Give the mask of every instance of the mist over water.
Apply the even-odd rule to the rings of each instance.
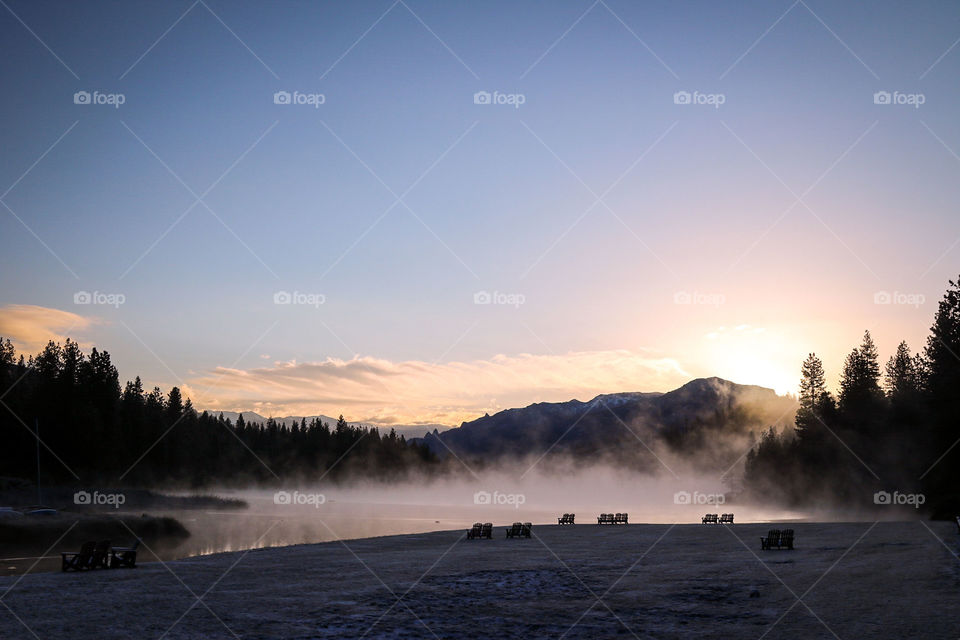
[[[249,506],[240,510],[163,512],[180,520],[191,531],[191,537],[174,547],[155,550],[165,559],[265,547],[467,528],[474,522],[493,522],[496,528],[517,521],[554,525],[562,513],[576,513],[578,524],[593,525],[599,513],[629,512],[630,523],[697,524],[704,513],[735,513],[737,523],[811,519],[839,519],[828,513],[816,514],[738,503],[725,494],[730,489],[715,475],[697,477],[686,475],[676,478],[666,473],[655,476],[600,467],[562,473],[532,471],[521,478],[524,469],[485,470],[477,480],[471,477],[390,484],[360,483],[347,486],[310,486],[284,487],[281,502],[289,496],[290,502],[277,504],[278,491],[261,489],[219,490],[217,495],[245,500]]]

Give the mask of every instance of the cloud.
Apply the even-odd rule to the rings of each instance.
[[[393,424],[456,424],[490,412],[540,401],[564,401],[575,397],[584,400],[604,392],[669,390],[691,378],[674,359],[623,350],[576,352],[560,355],[498,355],[490,359],[465,362],[432,363],[412,360],[399,362],[362,356],[350,360],[330,359],[318,362],[284,362],[271,367],[240,369],[221,367],[187,381],[195,405],[200,408],[234,411],[251,410],[264,415],[344,414],[348,419]]]
[[[19,351],[29,354],[40,352],[50,339],[61,343],[73,333],[84,330],[99,321],[95,318],[83,316],[69,312],[40,306],[11,304],[0,307],[0,334],[4,339],[9,338]],[[90,345],[80,343],[85,347]]]

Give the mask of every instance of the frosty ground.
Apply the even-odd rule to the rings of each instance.
[[[960,638],[960,538],[953,523],[910,522],[713,525],[534,526],[532,540],[504,539],[504,527],[497,526],[493,540],[465,540],[462,530],[386,537],[218,554],[165,563],[146,563],[132,570],[103,570],[79,574],[37,574],[0,579],[0,638],[52,640],[71,638],[455,638],[459,637],[676,638]],[[759,539],[769,528],[795,528],[795,551],[760,551]]]

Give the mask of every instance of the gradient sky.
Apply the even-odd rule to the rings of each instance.
[[[457,422],[483,411],[605,392],[670,389],[693,377],[714,375],[794,392],[802,358],[816,350],[834,383],[843,357],[869,327],[885,359],[902,339],[919,348],[960,255],[960,120],[960,6],[952,2],[869,2],[628,3],[617,0],[539,3],[361,2],[4,2],[0,10],[0,140],[0,333],[32,352],[49,337],[66,336],[110,350],[124,380],[140,373],[148,385],[184,385],[199,407],[274,413],[323,413],[384,422]],[[274,104],[276,91],[324,94],[322,106]],[[78,91],[124,95],[121,107],[73,103]],[[523,94],[522,106],[473,103],[477,91]],[[876,91],[922,94],[923,105],[874,104]],[[723,95],[723,105],[674,103],[677,91]],[[74,304],[79,291],[123,295],[123,304]],[[273,303],[281,291],[323,296],[321,305]],[[512,295],[518,305],[473,303],[479,291]],[[893,293],[893,304],[875,304],[877,292]]]

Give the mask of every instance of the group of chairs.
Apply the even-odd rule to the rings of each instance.
[[[731,514],[723,514],[718,516],[718,514],[706,514],[702,519],[703,524],[734,524],[734,514],[730,513]]]
[[[597,520],[598,525],[609,524],[628,524],[628,513],[621,513],[611,514],[603,513],[598,516]]]
[[[514,522],[511,527],[506,530],[506,538],[531,538],[532,532],[532,524],[529,522],[524,523]]]
[[[489,539],[493,539],[493,527],[492,523],[474,523],[472,527],[467,532],[467,539],[480,539],[484,538]],[[532,534],[532,523],[528,522],[524,523],[516,522],[506,529],[506,538],[522,537],[527,538],[531,538]]]
[[[761,537],[761,544],[762,550],[769,550],[774,548],[781,549],[793,550],[794,546],[794,532],[791,528],[784,530],[769,530],[767,537]]]
[[[492,539],[492,523],[474,523],[471,529],[467,533],[467,539],[476,539],[483,538]]]
[[[132,568],[136,567],[137,550],[140,543],[139,538],[130,547],[113,547],[110,540],[84,542],[79,552],[61,552],[62,572],[73,571],[82,571],[103,568]]]
[[[558,524],[561,525],[571,524],[575,524],[575,514],[571,513],[566,513],[559,517],[558,518]]]

